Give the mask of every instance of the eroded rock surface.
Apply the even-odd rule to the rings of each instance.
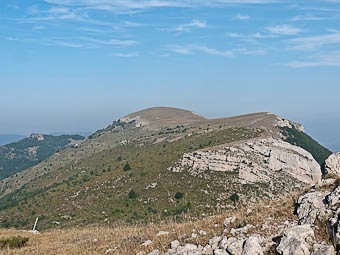
[[[251,140],[231,146],[226,146],[222,149],[204,150],[184,154],[181,160],[168,169],[175,172],[189,171],[191,175],[198,176],[208,172],[229,172],[238,173],[238,176],[243,184],[248,183],[263,182],[268,183],[277,177],[279,172],[283,172],[300,182],[310,184],[319,182],[321,179],[321,172],[320,167],[311,154],[303,149],[278,139],[269,138],[267,139],[257,139]]]
[[[325,169],[328,174],[332,174],[340,177],[340,152],[338,153],[332,154],[325,162]]]

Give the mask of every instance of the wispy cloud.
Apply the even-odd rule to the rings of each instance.
[[[265,33],[255,32],[257,33],[253,33],[251,36],[252,38],[259,39],[274,38],[275,38],[279,35],[269,33]]]
[[[111,55],[115,57],[128,58],[137,57],[141,55],[137,52],[130,52],[128,53],[114,53]]]
[[[250,18],[250,16],[248,15],[237,14],[234,18],[236,20],[249,20]]]
[[[60,46],[76,48],[86,48],[90,49],[104,47],[108,47],[121,48],[131,46],[137,44],[137,41],[131,40],[107,39],[100,39],[88,37],[78,37],[70,38],[64,37],[36,38],[32,38],[5,37],[4,39],[12,41],[16,41],[26,43],[32,43],[51,46]]]
[[[328,17],[315,16],[309,15],[297,15],[299,16],[295,16],[291,18],[291,21],[316,21],[330,19],[329,15]]]
[[[315,54],[304,60],[300,61],[293,61],[289,63],[288,62],[288,66],[295,68],[312,67],[327,66],[340,67],[340,51],[332,51],[325,53],[321,53]]]
[[[124,47],[134,45],[138,43],[134,40],[127,40],[113,39],[109,39],[103,40],[105,39],[99,39],[87,37],[81,37],[80,39],[84,41],[85,41],[96,44],[97,45],[103,45],[119,47]]]
[[[225,57],[231,57],[237,55],[244,55],[261,56],[266,55],[266,51],[262,49],[250,49],[243,47],[230,50],[220,50],[213,48],[205,46],[193,45],[174,45],[176,46],[171,46],[169,47],[170,51],[180,54],[185,55],[191,55],[195,54],[200,53],[216,56]]]
[[[65,6],[69,6],[95,9],[100,10],[113,11],[117,12],[121,11],[136,10],[140,10],[152,8],[179,7],[183,7],[190,8],[188,7],[211,6],[218,6],[232,4],[237,4],[241,5],[246,4],[270,4],[275,3],[280,1],[276,0],[141,0],[137,1],[133,0],[117,0],[113,1],[109,0],[45,0],[46,3]]]
[[[226,36],[232,38],[240,38],[244,37],[244,35],[237,33],[227,33]]]
[[[190,22],[185,24],[179,25],[173,28],[167,28],[162,30],[168,31],[180,33],[185,32],[189,32],[194,28],[206,28],[207,26],[207,25],[206,21],[203,21],[195,19]]]
[[[267,52],[265,50],[261,49],[251,50],[247,48],[241,48],[234,50],[239,53],[244,55],[261,56],[266,55]]]
[[[321,35],[312,36],[304,37],[300,37],[292,39],[289,40],[290,46],[291,44],[290,49],[297,50],[307,51],[311,51],[316,50],[323,47],[328,46],[337,45],[335,46],[340,47],[340,31],[333,30],[330,33]]]
[[[224,51],[218,50],[214,48],[210,48],[206,46],[190,45],[185,45],[183,46],[177,45],[173,46],[170,46],[170,51],[180,54],[185,55],[189,55],[197,53],[202,53],[210,55],[218,56],[223,57],[230,57],[234,55],[232,51],[226,50]]]
[[[300,28],[285,24],[281,25],[271,26],[265,28],[267,31],[273,34],[278,35],[295,35],[303,31]]]

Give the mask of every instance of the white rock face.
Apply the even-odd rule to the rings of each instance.
[[[127,116],[122,118],[121,117],[120,121],[126,123],[132,123],[136,126],[134,127],[141,127],[146,126],[150,123],[144,119],[143,119],[139,116],[131,117]]]
[[[312,254],[313,255],[335,255],[335,251],[333,246],[331,245],[324,245],[316,244],[318,245],[314,245],[314,250]]]
[[[309,250],[310,246],[309,243],[314,237],[314,232],[310,225],[298,225],[300,226],[295,226],[289,229],[286,229],[278,247],[277,248],[277,252],[278,250],[279,254],[286,255],[308,255],[310,254]]]
[[[243,248],[242,255],[263,255],[264,253],[262,248],[260,244],[260,240],[258,236],[252,235],[245,241]]]
[[[44,135],[40,134],[35,134],[33,133],[29,135],[28,138],[37,140],[38,141],[43,141],[45,139]]]
[[[298,199],[298,203],[297,214],[299,219],[299,223],[302,224],[314,224],[317,218],[320,218],[326,215],[326,210],[324,202],[324,197],[325,199],[326,193],[324,192],[311,192],[303,195]]]
[[[330,155],[329,157],[325,162],[325,168],[328,174],[333,174],[337,176],[340,176],[340,152]]]
[[[293,128],[293,127],[302,132],[306,131],[305,130],[302,124],[296,123],[282,118],[278,116],[276,118],[276,126],[279,127],[284,127]]]
[[[269,182],[277,175],[276,173],[282,171],[298,181],[308,184],[313,184],[320,181],[322,173],[319,165],[310,153],[299,147],[290,144],[281,140],[272,138],[265,139],[255,139],[236,144],[232,146],[227,146],[222,149],[204,150],[184,154],[181,160],[168,169],[174,172],[181,172],[187,170],[193,175],[198,176],[208,172],[230,172],[237,173],[243,184],[247,183],[262,182]]]

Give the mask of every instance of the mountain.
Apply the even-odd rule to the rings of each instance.
[[[8,134],[10,135],[0,135],[0,146],[3,145],[18,141],[19,140],[24,138],[24,136],[22,135],[14,135]]]
[[[0,180],[17,173],[32,166],[37,164],[47,158],[53,154],[57,151],[71,144],[84,139],[84,137],[77,135],[71,135],[56,136],[37,134],[32,134],[27,137],[16,142],[1,146],[0,147]]]
[[[0,224],[4,227],[29,228],[36,217],[40,217],[39,228],[60,228],[96,224],[103,225],[121,223],[127,224],[166,221],[173,219],[180,221],[187,217],[192,219],[210,215],[222,210],[228,210],[262,200],[272,200],[280,196],[316,183],[321,179],[321,166],[331,152],[305,134],[301,125],[284,119],[271,113],[257,113],[221,119],[208,119],[186,110],[163,107],[157,107],[130,114],[115,121],[109,126],[96,132],[74,146],[63,148],[42,162],[21,172],[0,181]]]

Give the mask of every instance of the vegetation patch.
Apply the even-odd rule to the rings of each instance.
[[[18,236],[14,236],[0,239],[0,248],[3,249],[9,248],[12,249],[17,248],[21,248],[27,245],[29,238],[27,237],[23,237],[19,235]]]

